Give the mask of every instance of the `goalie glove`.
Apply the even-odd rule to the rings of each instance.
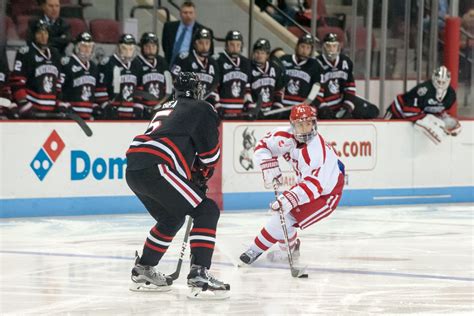
[[[459,135],[462,129],[462,127],[458,120],[455,118],[446,113],[443,113],[440,118],[442,119],[445,124],[445,130],[448,135],[455,136]]]
[[[427,114],[425,117],[416,121],[414,127],[420,131],[428,137],[433,143],[437,145],[441,143],[443,139],[447,134],[445,124],[443,120],[431,114]]]
[[[266,159],[262,161],[260,165],[264,182],[264,187],[267,189],[274,188],[275,190],[281,185],[281,181],[282,175],[277,158],[269,158],[271,159]]]

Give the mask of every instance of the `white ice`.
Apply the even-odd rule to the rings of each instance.
[[[1,314],[133,315],[183,315],[232,314],[241,315],[316,314],[320,315],[421,314],[474,315],[473,235],[474,205],[461,204],[454,205],[338,208],[331,216],[300,233],[302,254],[298,265],[308,265],[309,279],[293,279],[286,264],[273,264],[262,257],[250,268],[237,268],[238,256],[245,250],[268,218],[267,212],[223,213],[218,226],[218,240],[211,270],[215,276],[231,284],[231,298],[225,301],[199,302],[187,300],[186,276],[189,268],[186,260],[178,280],[169,293],[135,293],[128,290],[134,251],[140,250],[153,221],[149,215],[112,215],[73,217],[6,219],[0,221],[1,233]],[[162,272],[169,273],[174,270],[183,232],[180,232],[159,266]]]

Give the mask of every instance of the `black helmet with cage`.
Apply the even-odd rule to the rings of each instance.
[[[193,72],[180,72],[175,80],[174,85],[176,97],[183,97],[195,99],[201,99],[202,95],[202,85],[200,80],[197,74]]]

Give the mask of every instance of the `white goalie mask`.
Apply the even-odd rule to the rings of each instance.
[[[449,70],[444,66],[440,66],[433,71],[432,78],[432,83],[436,90],[436,96],[439,101],[443,99],[450,84],[451,79],[451,75]]]

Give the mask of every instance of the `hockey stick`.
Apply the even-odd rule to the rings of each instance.
[[[39,112],[41,113],[36,113],[33,115],[37,118],[48,119],[70,119],[76,122],[87,136],[90,137],[93,135],[92,131],[88,125],[79,115],[74,112],[63,112],[53,113]]]
[[[299,269],[294,266],[293,256],[290,247],[289,238],[284,213],[280,205],[278,212],[279,210],[280,221],[283,232],[286,245],[289,264],[292,277],[299,278],[308,278],[308,275],[309,274],[305,273],[305,268],[303,268]],[[274,183],[274,191],[275,197],[277,200],[278,196],[278,195],[276,183]]]
[[[193,221],[192,217],[189,217],[183,241],[180,254],[178,261],[177,267],[175,272],[172,273],[168,276],[171,277],[173,281],[174,280],[178,279],[183,261],[184,256],[187,245],[188,239],[193,222]]]

